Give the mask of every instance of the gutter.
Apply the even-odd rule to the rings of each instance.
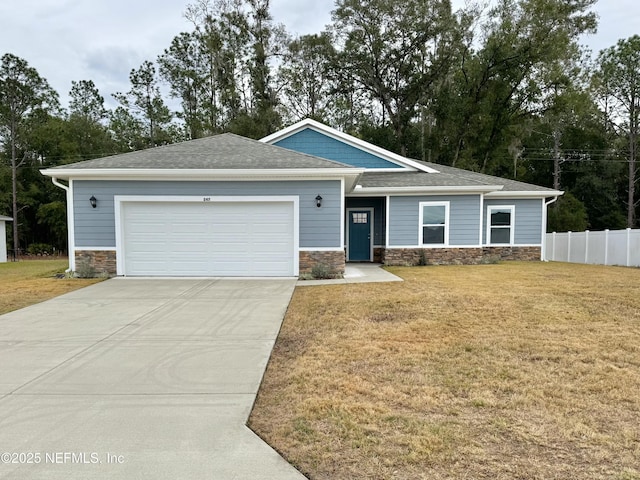
[[[72,233],[73,224],[70,220],[71,212],[71,207],[70,190],[69,186],[63,184],[59,182],[57,177],[51,177],[53,184],[58,187],[66,191],[67,209],[67,215],[68,237],[68,243],[69,267],[65,271],[66,274],[72,271],[72,259],[74,255],[71,239]]]
[[[547,202],[545,202],[545,207],[547,207],[552,204],[556,202],[557,201],[559,197],[557,195]]]
[[[487,194],[487,197],[491,198],[506,197],[515,199],[522,198],[545,198],[553,196],[557,199],[557,197],[565,193],[562,191],[550,190],[544,191],[520,191],[502,190],[500,191],[494,191]],[[552,200],[551,203],[552,203],[556,200]]]
[[[544,203],[544,208],[543,212],[544,216],[544,229],[542,233],[542,242],[541,257],[541,261],[548,262],[548,260],[545,260],[546,254],[547,245],[546,236],[547,232],[546,231],[547,227],[548,215],[548,207],[557,201],[560,196],[557,195]],[[561,192],[562,195],[565,192]]]
[[[69,187],[63,184],[58,181],[57,177],[51,177],[52,181],[52,183],[60,188],[64,189],[67,193],[68,195],[69,191]]]

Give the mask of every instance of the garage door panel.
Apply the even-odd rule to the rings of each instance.
[[[134,239],[135,235],[144,234],[145,238],[150,234],[155,234],[162,235],[166,233],[167,224],[152,223],[147,221],[140,224],[132,223],[129,233]]]
[[[176,258],[186,258],[187,256],[191,256],[205,254],[208,252],[208,245],[204,243],[199,244],[191,242],[192,243],[185,243],[177,242],[172,244],[171,248],[174,254],[168,258],[178,257]]]
[[[132,255],[135,254],[136,258],[147,258],[150,260],[158,257],[158,254],[164,254],[167,249],[166,243],[160,244],[154,244],[140,245],[129,249],[129,253]]]
[[[206,234],[209,230],[207,224],[189,222],[181,221],[176,221],[171,224],[181,230],[175,231],[171,231],[167,232],[173,235],[190,234]]]
[[[199,276],[292,276],[294,272],[294,257],[293,202],[231,202],[227,203],[157,202],[133,202],[122,205],[122,232],[124,252],[124,274],[129,275]]]
[[[206,265],[196,262],[184,262],[169,264],[164,271],[163,275],[170,276],[208,276]]]
[[[283,230],[287,228],[287,224],[277,224],[275,225],[263,225],[255,226],[252,233],[253,235],[265,237],[266,236],[279,236]]]

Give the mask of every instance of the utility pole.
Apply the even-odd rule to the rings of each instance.
[[[19,226],[18,221],[17,187],[17,172],[22,163],[18,164],[17,159],[16,144],[15,137],[16,139],[17,129],[16,123],[12,118],[11,125],[11,161],[12,183],[12,201],[13,223],[12,229],[13,237],[13,243],[14,259],[17,259],[20,254],[19,237],[18,230]]]
[[[561,162],[561,153],[560,149],[561,145],[560,141],[561,135],[560,131],[556,128],[553,133],[554,147],[553,146],[554,154],[554,160],[553,183],[553,188],[556,190],[560,190],[560,182],[561,170],[560,166]]]
[[[635,202],[636,180],[636,151],[637,145],[636,145],[638,130],[638,123],[637,102],[636,98],[631,98],[630,108],[629,143],[629,159],[628,166],[629,170],[628,191],[628,201],[627,224],[627,228],[634,228],[636,219],[635,210],[637,203]]]

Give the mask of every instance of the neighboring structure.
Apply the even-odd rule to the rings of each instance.
[[[0,216],[0,263],[4,263],[7,262],[7,255],[6,234],[6,222],[13,221],[12,217]]]
[[[490,256],[511,259],[540,259],[546,224],[546,207],[562,192],[449,167],[410,160],[308,119],[257,142],[231,133],[43,170],[59,186],[67,190],[69,230],[70,269],[75,270],[80,262],[87,262],[97,269],[120,275],[169,276],[299,276],[320,262],[342,273],[346,261],[375,261],[393,265],[429,263],[478,263]]]

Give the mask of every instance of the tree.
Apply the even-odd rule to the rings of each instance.
[[[75,145],[75,158],[87,159],[115,152],[116,148],[112,139],[105,125],[108,113],[104,105],[104,99],[92,80],[82,80],[78,82],[73,81],[70,93],[69,113],[67,120],[68,139]]]
[[[148,137],[148,146],[153,147],[165,143],[170,143],[170,139],[167,138],[162,129],[168,125],[171,120],[171,113],[164,103],[159,88],[156,69],[153,63],[145,60],[139,69],[132,69],[130,73],[131,89],[126,93],[117,93],[112,95],[122,106],[130,111],[135,116],[136,114],[146,127]]]
[[[435,129],[435,135],[447,141],[442,147],[445,162],[478,169],[495,174],[512,171],[510,166],[501,165],[496,159],[505,158],[510,164],[513,156],[508,153],[509,146],[519,142],[526,133],[525,123],[532,117],[543,114],[553,103],[548,98],[564,91],[571,76],[569,69],[573,67],[580,52],[576,45],[580,35],[595,30],[596,16],[588,10],[596,0],[501,0],[487,14],[477,16],[488,19],[477,28],[483,35],[478,39],[468,32],[464,37],[466,41],[451,81],[443,86],[443,94],[438,96],[437,124],[444,127]]]
[[[195,33],[184,32],[174,38],[170,46],[158,59],[161,75],[170,85],[172,97],[181,99],[182,112],[177,114],[184,122],[190,138],[193,139],[202,137],[205,130],[205,123],[203,103],[202,97],[207,76],[199,36]]]
[[[72,87],[69,94],[70,98],[69,106],[70,116],[75,116],[80,117],[91,123],[98,123],[105,119],[107,112],[104,106],[104,99],[92,80],[81,80],[78,82],[72,80]]]
[[[34,68],[29,66],[25,60],[8,53],[2,56],[0,67],[0,138],[4,145],[5,149],[9,151],[12,181],[13,239],[13,247],[16,252],[20,251],[18,195],[18,170],[24,163],[26,157],[27,145],[19,145],[29,118],[43,111],[53,109],[59,106],[57,94],[51,88],[46,80],[42,78]],[[21,147],[24,153],[22,159],[17,158]]]
[[[627,224],[628,228],[636,227],[636,208],[640,201],[636,201],[637,165],[637,154],[640,123],[640,36],[636,35],[624,40],[620,40],[617,45],[601,51],[598,57],[598,69],[594,77],[594,82],[599,96],[608,106],[611,110],[607,113],[607,119],[614,128],[627,139],[628,184],[627,199]]]
[[[278,79],[281,83],[286,106],[294,119],[313,118],[320,121],[325,121],[333,104],[333,87],[331,64],[335,57],[335,51],[330,36],[326,31],[320,34],[305,35],[290,42],[282,63],[278,71]]]
[[[132,115],[128,110],[121,106],[109,113],[109,130],[115,144],[118,152],[127,152],[141,150],[148,146],[148,140],[144,136],[144,126],[140,120]]]
[[[260,132],[260,136],[265,136],[275,132],[280,126],[281,120],[276,110],[278,99],[274,89],[269,62],[270,58],[281,54],[286,43],[287,37],[284,26],[275,24],[269,10],[270,0],[247,0],[249,7],[249,31],[252,41],[252,55],[248,60],[253,100],[253,112],[257,124],[264,125],[264,131]]]
[[[339,67],[349,73],[348,77],[364,88],[381,107],[383,116],[387,116],[397,137],[401,154],[406,155],[408,145],[406,134],[411,122],[415,117],[419,103],[433,93],[433,88],[440,79],[448,74],[451,57],[455,18],[452,14],[450,0],[410,0],[399,2],[384,0],[338,0],[336,9],[333,14],[333,29],[343,46],[339,55],[340,62]]]
[[[57,250],[64,251],[67,243],[67,223],[66,206],[64,201],[54,201],[47,203],[43,203],[38,207],[36,216],[37,218],[37,223],[47,227],[50,233],[49,238],[49,243],[53,245]]]
[[[551,112],[551,120],[545,116],[533,119],[530,124],[530,135],[523,140],[524,151],[521,165],[524,169],[521,180],[535,184],[551,187],[554,181],[554,166],[557,155],[555,151],[556,132],[561,131],[561,143],[559,153],[561,169],[560,188],[583,204],[588,216],[588,228],[595,230],[624,228],[626,223],[620,200],[619,193],[624,175],[624,168],[615,151],[610,148],[610,140],[603,129],[595,106],[587,106],[584,97],[572,106],[566,105],[565,112],[573,111],[573,117],[566,113],[566,124],[560,125],[555,113]],[[577,231],[575,225],[568,227],[567,213],[578,211],[574,208],[567,209],[565,203],[560,201],[553,204],[550,212],[559,209],[565,210],[555,227],[556,231],[570,230]],[[576,102],[576,98],[570,97],[567,102]],[[585,107],[580,112],[581,104]]]
[[[550,232],[583,231],[588,227],[587,213],[584,205],[570,193],[568,192],[557,200],[558,206],[557,208],[550,209],[549,213],[547,230]]]

